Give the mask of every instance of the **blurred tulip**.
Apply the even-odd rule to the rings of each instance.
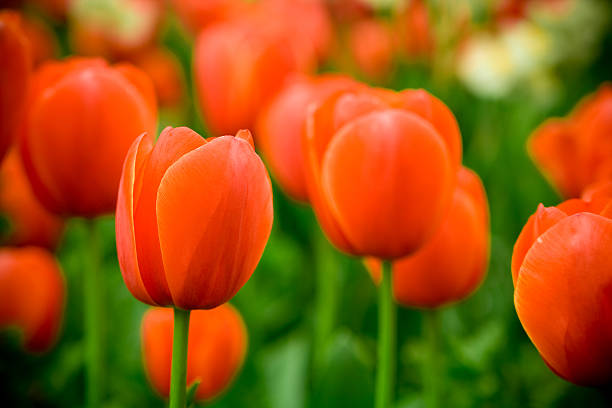
[[[358,68],[368,77],[381,80],[390,74],[393,62],[394,44],[392,33],[389,27],[381,21],[374,19],[369,19],[357,22],[352,25],[349,34],[349,45],[352,56]]]
[[[367,255],[385,259],[391,259],[406,256],[418,250],[436,230],[450,202],[455,176],[461,162],[461,139],[455,117],[443,103],[423,90],[408,90],[397,93],[385,90],[373,89],[369,91],[337,93],[328,98],[308,115],[305,141],[307,151],[306,176],[308,195],[318,220],[329,239],[341,250],[356,255]]]
[[[54,58],[58,55],[59,47],[57,39],[54,32],[40,19],[32,17],[24,17],[22,20],[22,28],[29,42],[30,46],[33,64],[35,67],[46,61]]]
[[[397,302],[408,307],[436,308],[446,304],[464,299],[472,293],[482,281],[487,270],[489,232],[488,209],[486,194],[479,178],[473,171],[461,167],[458,174],[458,182],[455,190],[451,207],[440,227],[435,234],[419,251],[408,257],[395,261],[392,266],[394,296]],[[366,263],[375,281],[380,282],[380,261],[370,258]]]
[[[149,79],[141,71],[130,65],[108,66],[103,60],[73,58],[60,62],[50,62],[42,65],[33,77],[24,134],[21,140],[21,150],[24,166],[35,194],[45,206],[56,214],[92,217],[112,211],[115,205],[122,163],[131,143],[142,133],[146,131],[153,135],[156,125],[157,115],[154,91]]]
[[[205,1],[197,0],[172,0],[172,4],[177,14],[183,23],[192,33],[197,34],[203,29],[214,23],[222,21],[239,16],[244,13],[249,11],[251,4],[243,0],[209,0]]]
[[[62,322],[65,297],[65,286],[63,277],[59,266],[51,254],[41,248],[28,247],[19,249],[7,248],[0,249],[0,328],[16,327],[23,332],[23,341],[25,349],[31,352],[44,352],[51,348],[56,342]]]
[[[224,136],[207,140],[187,128],[165,128],[155,146],[145,134],[135,141],[127,155],[119,191],[116,219],[116,236],[119,261],[126,286],[136,298],[151,305],[173,305],[184,310],[213,308],[231,299],[250,277],[261,256],[271,230],[273,214],[271,185],[266,169],[254,150],[250,132],[241,130],[236,136]]]
[[[132,60],[136,66],[143,70],[151,79],[153,83],[159,103],[161,107],[175,107],[180,104],[184,97],[185,89],[185,81],[181,65],[176,56],[168,50],[163,48],[150,48],[133,57]]]
[[[0,11],[0,53],[2,60],[0,67],[0,160],[4,157],[16,135],[17,128],[22,119],[23,110],[29,81],[31,66],[31,58],[28,41],[22,28],[19,14],[11,11]]]
[[[336,75],[322,75],[314,77],[297,76],[292,79],[260,114],[257,123],[257,139],[260,148],[273,174],[285,192],[295,199],[301,201],[308,201],[304,169],[305,162],[302,142],[308,108],[324,99],[337,91],[355,88],[359,85],[349,77]]]
[[[44,208],[34,195],[23,168],[17,151],[13,150],[7,156],[0,169],[0,212],[9,220],[10,228],[5,243],[18,246],[31,245],[43,247],[53,250],[57,244],[63,229],[63,224],[62,220]]]
[[[56,19],[64,19],[66,16],[71,6],[75,0],[27,0],[45,12],[50,16]]]
[[[535,214],[530,217],[517,240],[512,257],[512,275],[515,288],[514,298],[517,314],[525,330],[546,363],[556,374],[569,381],[581,385],[607,385],[612,381],[612,351],[610,347],[612,339],[612,256],[610,250],[612,243],[612,199],[601,196],[591,201],[571,199],[555,207],[545,207],[540,204]]]
[[[301,59],[296,52],[295,44],[289,35],[282,35],[276,28],[254,18],[246,18],[217,24],[201,32],[196,42],[194,58],[194,72],[200,105],[207,125],[214,135],[231,134],[242,128],[251,128],[260,109],[282,88],[285,77],[294,72],[308,70],[311,58]]]
[[[247,332],[240,313],[228,303],[210,310],[196,310],[191,313],[188,340],[187,371],[187,382],[188,386],[196,381],[201,381],[194,396],[196,401],[209,401],[223,392],[230,384],[242,366],[247,348]],[[149,380],[156,391],[163,397],[168,397],[170,389],[170,380],[173,334],[173,312],[171,308],[151,308],[144,315],[141,328],[142,338],[143,360]]]
[[[370,17],[374,15],[374,8],[365,0],[328,0],[327,4],[331,14],[334,19],[340,22],[348,22],[367,17]]]
[[[411,0],[401,9],[396,18],[397,31],[406,52],[409,57],[422,57],[430,55],[434,50],[435,45],[434,32],[427,7],[423,0]]]
[[[601,180],[612,180],[612,142],[609,136],[612,132],[612,84],[603,84],[596,93],[585,98],[568,117],[560,119],[549,119],[534,132],[528,142],[529,151],[533,159],[547,177],[564,197],[578,197],[588,185]]]
[[[152,45],[160,24],[164,3],[159,0],[74,0],[70,11],[71,15],[71,39],[73,47],[78,54],[89,56],[101,56],[111,59],[124,59],[129,56]]]

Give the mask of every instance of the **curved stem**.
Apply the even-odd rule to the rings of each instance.
[[[396,329],[395,304],[393,299],[391,265],[390,261],[382,261],[382,279],[379,288],[378,323],[378,355],[375,403],[376,408],[387,408],[391,406],[393,397],[395,366],[395,345]]]
[[[87,408],[100,408],[104,389],[103,382],[102,330],[103,310],[102,305],[104,289],[102,285],[103,281],[100,276],[100,258],[99,239],[94,221],[90,220],[87,225],[89,234],[89,252],[85,257],[88,263],[83,272],[84,290],[83,296],[84,300],[85,351],[86,371],[86,396]]]
[[[424,316],[424,323],[425,339],[427,343],[426,361],[424,367],[424,382],[425,406],[428,408],[436,408],[441,405],[439,399],[440,385],[440,368],[438,358],[438,346],[440,330],[439,327],[438,314],[437,310],[433,309],[425,311]]]
[[[189,323],[190,311],[174,308],[174,325],[173,344],[171,370],[170,399],[169,408],[186,408],[186,373]]]

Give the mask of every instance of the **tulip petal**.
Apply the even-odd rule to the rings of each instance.
[[[151,140],[143,134],[134,141],[127,154],[119,187],[116,214],[116,235],[118,260],[124,281],[128,289],[138,300],[151,305],[156,305],[144,285],[141,275],[136,247],[134,224],[134,203],[138,198],[142,184],[143,167],[151,154],[152,146]]]
[[[270,180],[263,164],[247,141],[224,135],[185,155],[170,167],[164,176],[159,187],[157,202],[157,220],[163,261],[166,273],[166,278],[176,306],[185,309],[206,309],[215,307],[229,300],[250,277],[261,256],[271,229],[272,221],[272,196]]]
[[[148,161],[142,175],[142,189],[139,199],[134,201],[134,227],[136,247],[139,254],[138,263],[143,283],[154,302],[159,305],[169,305],[173,303],[171,294],[166,281],[158,235],[156,211],[157,192],[162,178],[170,166],[185,154],[207,143],[199,134],[185,127],[166,128],[160,135],[149,156]]]
[[[416,115],[403,110],[389,109],[371,113],[352,121],[336,133],[327,150],[322,165],[322,187],[336,219],[348,240],[358,253],[388,259],[406,256],[412,253],[425,243],[439,225],[449,204],[454,177],[448,151],[443,140],[428,122]]]
[[[546,362],[561,376],[568,380],[581,385],[593,385],[608,384],[612,376],[612,351],[610,347],[612,340],[612,235],[612,220],[589,213],[579,213],[561,220],[538,238],[526,255],[516,283],[515,296],[515,306],[523,327]]]

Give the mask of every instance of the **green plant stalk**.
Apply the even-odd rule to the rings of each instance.
[[[186,408],[186,377],[187,359],[188,337],[190,311],[174,308],[174,325],[173,344],[171,368],[171,376],[169,408]]]
[[[424,366],[424,392],[425,406],[428,408],[436,408],[440,406],[440,393],[441,375],[439,362],[438,358],[440,334],[439,322],[439,318],[437,310],[433,309],[424,311],[424,328],[426,344],[426,358]]]
[[[89,250],[85,257],[88,263],[83,272],[84,290],[83,296],[84,300],[85,355],[86,373],[86,405],[90,408],[100,408],[104,392],[103,343],[102,332],[103,310],[102,304],[104,289],[100,271],[100,244],[94,220],[90,220],[87,225],[89,235],[88,240]]]
[[[319,233],[315,240],[316,278],[315,309],[313,355],[313,368],[316,376],[319,372],[324,359],[324,354],[326,345],[332,334],[336,318],[337,304],[337,291],[338,275],[337,266],[334,256],[333,249],[322,234]]]
[[[391,263],[388,261],[382,261],[382,277],[379,288],[378,321],[378,347],[377,351],[378,355],[376,381],[375,408],[388,408],[392,406],[394,384],[395,380],[395,353],[396,331],[396,307],[393,299],[392,286],[392,278]]]

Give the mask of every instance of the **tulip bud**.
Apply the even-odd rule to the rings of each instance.
[[[596,193],[592,200],[572,199],[553,207],[539,206],[535,214],[531,216],[519,236],[515,245],[512,260],[512,274],[515,288],[514,299],[517,314],[526,332],[546,363],[556,374],[573,383],[592,386],[609,384],[612,379],[612,355],[610,346],[612,338],[612,257],[610,251],[612,243],[612,199]]]
[[[273,216],[271,184],[266,170],[259,156],[254,152],[250,131],[241,131],[235,136],[224,136],[206,140],[188,128],[169,128],[164,129],[154,146],[145,134],[136,140],[127,154],[119,190],[116,218],[116,236],[119,261],[126,286],[136,298],[151,305],[174,306],[183,309],[212,309],[230,300],[250,277],[260,259],[271,230]]]
[[[210,310],[196,310],[191,313],[188,338],[187,365],[187,382],[188,386],[196,381],[200,382],[195,393],[195,401],[207,401],[216,397],[228,387],[242,366],[247,348],[247,332],[240,313],[229,303]],[[150,382],[156,391],[163,397],[169,396],[173,334],[173,311],[169,308],[151,308],[144,315],[141,328],[142,338],[143,360],[146,372]]]
[[[150,135],[156,128],[157,113],[154,92],[149,79],[140,71],[129,65],[108,66],[103,60],[72,58],[61,62],[50,62],[42,65],[34,75],[28,105],[24,133],[20,144],[23,162],[35,194],[47,208],[57,214],[92,217],[112,211],[115,205],[122,162],[131,143],[146,130]]]
[[[530,138],[528,144],[529,151],[533,159],[545,175],[564,197],[579,197],[587,186],[601,180],[612,180],[612,145],[609,136],[612,132],[612,85],[605,84],[600,87],[598,91],[584,99],[574,110],[571,114],[564,118],[548,120],[537,129]]]
[[[51,254],[43,249],[32,247],[17,249],[4,248],[0,250],[0,328],[16,327],[23,332],[23,341],[25,349],[31,352],[45,352],[56,342],[62,321],[65,295],[65,286],[63,277],[59,266]]]
[[[435,232],[449,206],[456,172],[461,161],[461,140],[456,122],[451,112],[438,100],[424,91],[414,90],[398,93],[377,89],[358,92],[343,92],[330,96],[309,114],[305,139],[307,154],[306,177],[309,196],[319,222],[330,240],[343,251],[356,255],[374,256],[383,259],[392,259],[406,256],[418,250]]]
[[[395,261],[392,266],[394,296],[398,303],[410,307],[436,308],[446,304],[464,299],[472,293],[482,281],[487,270],[488,256],[488,238],[489,232],[488,209],[486,194],[480,180],[476,174],[465,168],[461,168],[458,174],[458,180],[450,209],[436,233],[420,250],[410,256]],[[380,281],[380,261],[370,258],[366,263],[375,281]]]
[[[22,30],[19,13],[1,10],[0,15],[0,56],[2,56],[2,62],[0,66],[0,160],[2,159],[16,136],[17,127],[21,121],[30,74],[31,66],[31,59],[29,42]]]
[[[43,207],[33,193],[28,180],[25,174],[17,150],[12,150],[5,159],[0,168],[0,213],[7,217],[10,225],[10,230],[5,239],[7,244],[16,246],[31,245],[44,247],[52,250],[56,247],[63,228],[63,221]]]

